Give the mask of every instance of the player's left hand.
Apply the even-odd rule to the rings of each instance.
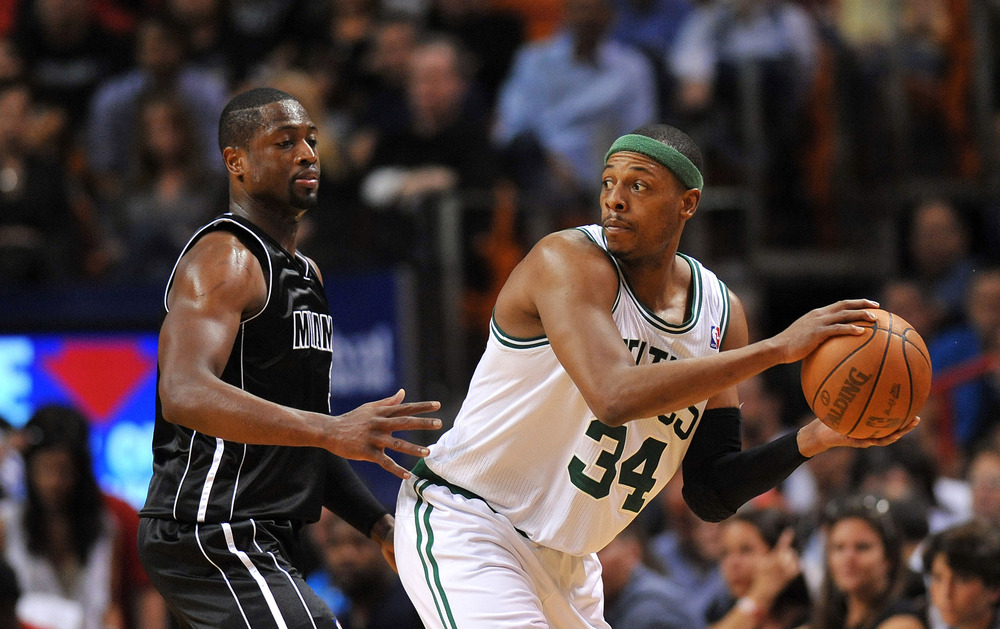
[[[814,420],[800,429],[797,435],[797,442],[800,452],[803,456],[810,457],[834,447],[868,448],[874,446],[886,446],[896,442],[902,437],[914,430],[920,422],[919,416],[914,416],[910,421],[891,434],[877,438],[859,439],[846,436],[835,431],[818,419]]]
[[[372,540],[379,544],[383,555],[392,569],[398,573],[394,551],[394,520],[393,516],[387,514],[376,522],[372,529],[370,536]]]

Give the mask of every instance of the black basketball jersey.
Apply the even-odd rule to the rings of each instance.
[[[172,519],[184,522],[225,522],[248,519],[315,521],[319,516],[323,497],[326,457],[330,454],[320,448],[254,445],[226,441],[164,420],[158,393],[153,441],[153,474],[141,516]],[[260,313],[242,320],[221,379],[260,398],[290,407],[317,412],[329,413],[333,327],[323,286],[309,262],[300,254],[292,255],[251,222],[231,214],[223,214],[197,232],[185,247],[181,256],[208,232],[226,230],[236,235],[259,259],[268,287],[267,301]],[[173,281],[173,273],[167,285],[167,294]],[[167,311],[165,292],[163,315]]]

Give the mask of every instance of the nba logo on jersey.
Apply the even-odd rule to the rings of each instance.
[[[710,331],[710,348],[718,350],[720,345],[721,339],[721,331],[718,326],[712,325]]]

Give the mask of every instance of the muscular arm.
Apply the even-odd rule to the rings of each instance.
[[[222,232],[207,234],[181,259],[167,299],[168,311],[160,330],[158,359],[160,368],[159,392],[165,419],[220,438],[251,444],[298,445],[321,445],[323,432],[316,421],[303,412],[283,407],[254,396],[224,382],[220,378],[228,359],[242,318],[257,312],[265,304],[267,287],[259,261],[235,236]]]
[[[402,390],[390,398],[366,404],[345,414],[333,417],[278,405],[248,393],[219,379],[228,360],[242,318],[257,312],[264,306],[267,288],[259,261],[235,236],[220,231],[204,235],[181,260],[167,298],[168,311],[160,331],[158,361],[161,374],[158,387],[164,419],[222,439],[251,444],[321,447],[347,458],[373,461],[403,478],[407,473],[383,452],[388,447],[413,456],[424,456],[426,449],[392,436],[393,431],[439,428],[440,420],[411,416],[440,408],[438,402],[402,403]]]
[[[801,359],[826,338],[835,334],[861,333],[862,329],[849,323],[864,316],[860,308],[876,306],[863,300],[844,302],[813,311],[780,335],[747,346],[745,339],[746,322],[741,309],[734,306],[730,334],[739,326],[745,331],[743,345],[715,355],[637,366],[612,318],[611,309],[617,289],[617,274],[607,256],[578,232],[562,232],[543,239],[517,268],[499,297],[496,310],[497,323],[513,336],[530,337],[546,334],[553,349],[596,416],[608,425],[621,425],[630,420],[658,415],[704,401],[734,388],[736,384],[775,365]]]

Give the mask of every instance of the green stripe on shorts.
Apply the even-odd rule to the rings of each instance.
[[[430,522],[430,514],[434,507],[423,499],[422,492],[423,488],[432,483],[424,479],[420,479],[413,485],[417,495],[414,512],[417,535],[417,549],[423,568],[425,578],[433,599],[440,619],[443,625],[451,629],[457,629],[457,625],[454,619],[446,593],[441,583],[439,567],[432,553],[434,537]],[[423,543],[424,531],[426,527],[426,548]],[[421,519],[421,510],[423,510],[423,523]]]

